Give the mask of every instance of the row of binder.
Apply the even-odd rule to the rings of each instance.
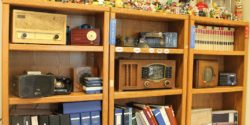
[[[172,106],[151,105],[138,104],[134,104],[131,106],[122,106],[116,105],[115,110],[115,117],[114,124],[117,125],[177,125],[177,122]]]
[[[51,115],[32,116],[11,116],[10,119],[10,125],[101,125],[101,118],[100,111],[94,111],[92,112],[88,112],[76,114],[69,114]]]
[[[197,25],[195,29],[195,45],[194,49],[199,50],[204,50],[223,51],[233,51],[234,49],[234,36],[235,28],[225,27],[206,26],[202,25]]]

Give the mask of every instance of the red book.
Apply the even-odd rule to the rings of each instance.
[[[151,118],[154,124],[152,125],[158,125],[158,124],[151,109],[149,106],[146,106],[146,108],[147,108],[149,113],[151,116]]]
[[[172,107],[173,106],[165,106],[165,110],[169,119],[169,120],[171,124],[172,125],[177,125],[177,121],[175,115],[174,116],[174,111]]]

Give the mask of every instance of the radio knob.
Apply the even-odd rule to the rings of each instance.
[[[24,39],[27,37],[27,33],[23,33],[22,36],[23,40]]]
[[[145,81],[144,84],[145,87],[148,88],[150,83],[149,81]]]
[[[164,86],[167,87],[171,84],[170,83],[167,79],[165,82],[164,80]]]
[[[59,35],[57,33],[54,37],[55,40],[59,39]]]

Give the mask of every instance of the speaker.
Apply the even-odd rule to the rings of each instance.
[[[12,89],[13,94],[22,98],[30,98],[43,97],[50,96],[54,94],[54,89],[55,77],[51,75],[20,75],[22,76],[18,76],[14,81],[12,85],[13,91]]]

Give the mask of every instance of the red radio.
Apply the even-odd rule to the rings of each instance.
[[[80,29],[76,28],[78,29],[72,29],[71,32],[71,45],[100,45],[100,29]]]

